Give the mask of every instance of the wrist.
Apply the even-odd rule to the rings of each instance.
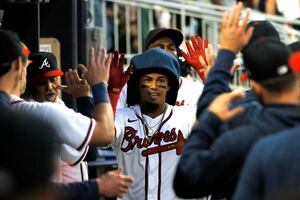
[[[109,99],[107,88],[107,84],[103,82],[101,82],[96,84],[95,84],[91,87],[94,100],[94,103],[95,105],[99,103],[108,103],[110,102]]]

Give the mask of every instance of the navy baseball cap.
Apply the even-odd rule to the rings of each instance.
[[[158,28],[151,30],[146,37],[144,46],[145,48],[143,49],[147,50],[150,44],[151,43],[159,38],[163,37],[167,37],[171,39],[175,44],[176,48],[178,48],[181,44],[183,40],[183,35],[180,31],[176,29],[166,28]]]
[[[280,77],[287,75],[292,73],[291,69],[289,66],[288,61],[290,53],[286,45],[277,39],[262,37],[250,44],[243,54],[243,56],[245,67],[249,71],[250,78],[258,82]]]
[[[159,48],[151,48],[143,53],[135,56],[132,58],[131,63],[133,66],[133,71],[131,76],[128,82],[127,95],[127,104],[130,106],[139,103],[139,93],[137,87],[136,89],[136,84],[140,77],[145,74],[150,73],[160,73],[166,75],[169,81],[171,88],[167,93],[166,102],[171,105],[175,105],[176,100],[179,87],[179,64],[177,59],[174,55]]]
[[[4,63],[12,61],[16,59],[22,55],[22,48],[20,39],[17,33],[14,32],[9,30],[4,29],[0,29],[0,63]]]
[[[250,21],[248,24],[248,28],[252,27],[254,28],[253,33],[248,43],[241,51],[243,53],[248,47],[250,45],[259,38],[262,37],[268,37],[272,38],[276,40],[280,40],[280,37],[278,32],[275,28],[269,21],[265,20],[257,20],[255,21]]]
[[[60,70],[59,70],[57,66],[57,62],[55,57],[52,53],[46,52],[38,52],[40,53],[35,53],[30,55],[29,58],[32,62],[28,65],[27,72],[28,81],[32,83],[40,80],[43,79],[56,76],[62,76],[64,73]]]

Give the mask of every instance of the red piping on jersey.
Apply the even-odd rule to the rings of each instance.
[[[81,162],[84,158],[86,155],[89,148],[88,146],[87,146],[84,152],[80,158],[74,163],[73,164],[69,164],[70,166],[74,166]]]
[[[78,150],[79,150],[84,146],[88,139],[90,134],[91,134],[91,130],[92,126],[93,123],[91,122],[93,122],[91,118],[90,119],[90,123],[87,133],[86,132],[86,137],[85,137],[83,142],[82,143],[77,149]]]

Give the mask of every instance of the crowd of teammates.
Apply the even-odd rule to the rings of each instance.
[[[133,57],[128,68],[124,69],[124,55],[116,51],[112,54],[107,54],[105,49],[89,50],[89,66],[80,65],[81,77],[76,70],[71,69],[64,73],[57,68],[56,58],[52,53],[40,52],[31,54],[28,48],[20,40],[17,34],[9,30],[0,29],[0,91],[1,123],[3,138],[0,146],[2,155],[0,166],[0,199],[94,199],[115,197],[126,200],[141,200],[146,199],[161,200],[210,198],[215,199],[300,199],[299,141],[300,106],[299,74],[300,70],[300,41],[287,45],[280,41],[279,34],[269,21],[249,21],[250,10],[242,17],[243,4],[239,3],[232,7],[231,12],[225,12],[221,23],[220,46],[217,56],[208,41],[199,37],[191,37],[191,41],[185,41],[187,52],[180,50],[179,46],[183,43],[184,37],[179,30],[163,28],[158,28],[150,31],[146,38],[144,52]],[[94,179],[89,179],[87,169],[83,161],[90,147],[109,146],[115,151],[119,168]],[[233,78],[234,58],[241,51],[251,85],[250,91],[231,91],[229,84]],[[60,90],[66,92],[77,98],[77,112],[66,107],[59,97]],[[182,76],[181,70],[188,66],[196,71],[200,79],[197,83]],[[67,86],[62,86],[59,79],[64,76]],[[186,62],[179,59],[182,54]]]

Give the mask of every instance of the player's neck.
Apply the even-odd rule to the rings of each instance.
[[[140,103],[141,108],[141,112],[146,115],[152,118],[155,118],[165,112],[166,108],[167,108],[167,104],[165,102],[164,104],[158,105],[141,104]]]

